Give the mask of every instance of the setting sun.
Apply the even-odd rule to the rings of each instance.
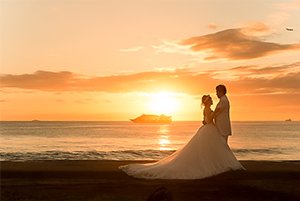
[[[178,111],[180,107],[180,101],[175,97],[179,95],[174,93],[163,91],[153,94],[150,94],[150,100],[148,104],[147,104],[150,110],[156,113],[163,114],[169,114]]]

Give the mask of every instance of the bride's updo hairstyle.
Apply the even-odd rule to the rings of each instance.
[[[209,99],[210,101],[211,97],[208,95],[203,95],[202,98],[202,105],[205,106]]]

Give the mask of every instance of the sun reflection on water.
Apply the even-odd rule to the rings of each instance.
[[[162,125],[160,128],[159,126],[158,133],[162,135],[159,136],[158,142],[159,141],[158,143],[160,147],[159,150],[172,150],[168,147],[167,147],[171,142],[169,140],[170,134],[169,136],[170,128],[169,130],[169,125]]]

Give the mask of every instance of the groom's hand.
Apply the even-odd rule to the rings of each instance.
[[[212,114],[212,119],[215,119],[216,115],[220,112],[220,108],[216,108],[214,112]]]

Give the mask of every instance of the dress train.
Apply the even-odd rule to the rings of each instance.
[[[200,127],[196,134],[191,139],[191,140],[171,155],[155,163],[141,164],[131,164],[119,167],[122,170],[127,173],[127,174],[136,178],[153,179],[200,179],[213,176],[232,170],[244,169],[242,165],[238,162],[236,158],[215,125],[211,123]]]

